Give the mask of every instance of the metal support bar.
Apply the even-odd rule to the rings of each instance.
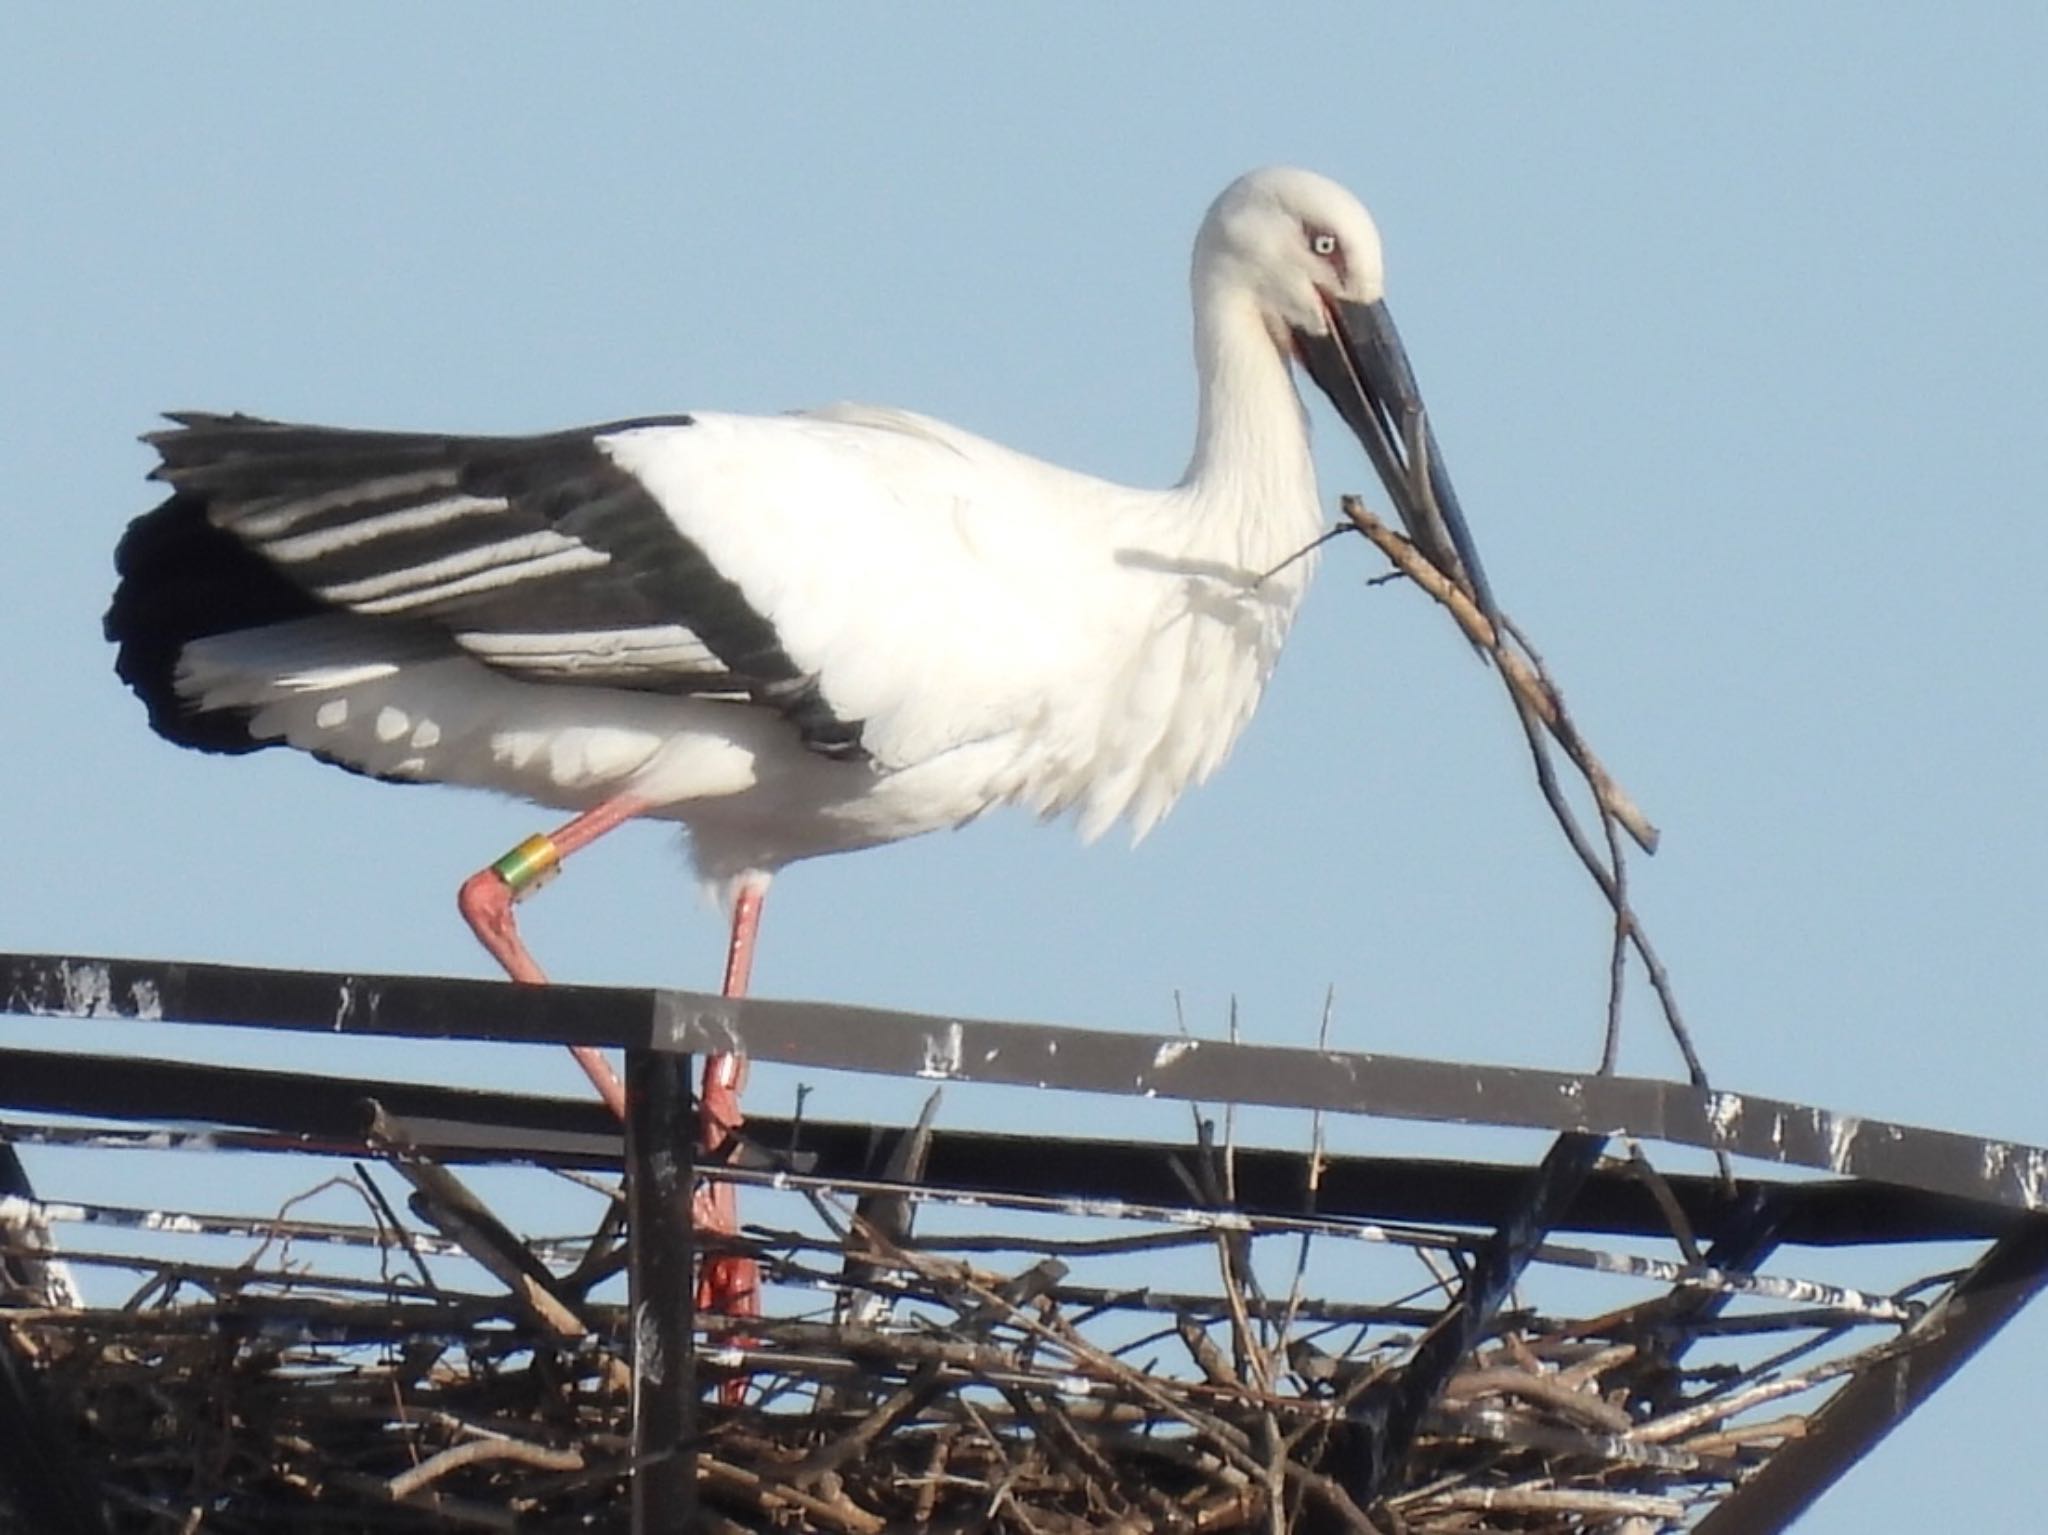
[[[1770,1535],[1787,1527],[1978,1351],[2048,1283],[2048,1220],[2002,1238],[1905,1335],[1903,1348],[1861,1371],[1809,1418],[1805,1436],[1784,1446],[1754,1475],[1695,1527],[1694,1535]]]
[[[1461,1363],[1477,1345],[1547,1235],[1574,1202],[1607,1144],[1604,1136],[1569,1134],[1559,1137],[1529,1180],[1527,1195],[1514,1217],[1495,1231],[1467,1277],[1458,1296],[1421,1341],[1409,1363],[1384,1390],[1369,1395],[1350,1416],[1348,1433],[1335,1439],[1347,1464],[1333,1468],[1355,1501],[1367,1510],[1394,1484],[1426,1414]]]
[[[0,1013],[198,1022],[384,1036],[543,1041],[676,1052],[737,1051],[759,1061],[918,1078],[1365,1114],[1400,1120],[1503,1125],[1550,1131],[1633,1135],[1998,1204],[2030,1213],[2048,1213],[2048,1149],[1907,1126],[1750,1095],[1698,1090],[1685,1083],[993,1021],[920,1016],[825,1003],[713,997],[694,993],[249,969],[244,967],[0,953]]]
[[[696,1529],[697,1485],[695,1438],[696,1388],[692,1341],[693,1309],[691,1208],[695,1125],[689,1085],[690,1056],[634,1050],[627,1053],[627,1190],[630,1239],[629,1300],[633,1373],[631,1535],[687,1535]]]
[[[595,1101],[124,1056],[90,1055],[0,1047],[0,1109],[98,1118],[251,1127],[278,1132],[277,1150],[361,1154],[364,1098],[376,1098],[414,1146],[445,1163],[513,1161],[604,1169],[621,1167],[619,1123]],[[950,1190],[1178,1205],[1187,1197],[1162,1144],[1079,1137],[1056,1139],[953,1129],[932,1131],[921,1181]],[[1805,1246],[1936,1240],[1990,1241],[2031,1219],[2009,1207],[1863,1183],[1829,1180],[1770,1186],[1778,1243]],[[1523,1198],[1528,1167],[1410,1158],[1332,1156],[1325,1158],[1312,1214],[1498,1227]],[[874,1131],[870,1125],[749,1115],[748,1134],[761,1146],[788,1147],[804,1168],[827,1177],[871,1175]],[[1634,1173],[1603,1168],[1595,1172],[1559,1229],[1663,1237],[1670,1222]],[[1298,1151],[1240,1146],[1234,1152],[1235,1207],[1248,1213],[1304,1214],[1305,1158]],[[1727,1244],[1750,1220],[1716,1177],[1673,1174],[1664,1179],[1696,1234],[1716,1243],[1712,1259],[1723,1267],[1737,1261]]]
[[[1743,1188],[1722,1232],[1704,1256],[1706,1265],[1722,1274],[1753,1275],[1782,1242],[1788,1208],[1777,1190],[1763,1185]],[[1676,1335],[1665,1347],[1665,1357],[1674,1370],[1698,1339],[1696,1324],[1723,1313],[1732,1297],[1729,1291],[1706,1288],[1675,1292],[1657,1318],[1658,1325]]]

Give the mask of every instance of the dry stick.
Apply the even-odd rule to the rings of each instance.
[[[1558,781],[1544,738],[1542,721],[1519,693],[1511,693],[1528,748],[1539,788],[1574,852],[1602,892],[1614,914],[1615,938],[1614,952],[1618,958],[1627,935],[1634,931],[1626,899],[1625,876],[1612,830],[1613,818],[1602,809],[1602,823],[1616,857],[1613,867],[1603,864],[1581,830]],[[1618,1047],[1621,969],[1611,961],[1609,994],[1601,1069],[1607,1075]],[[1681,1047],[1692,1066],[1691,1053],[1681,1031]]]
[[[615,1197],[622,1191],[622,1187],[600,1189],[607,1198],[607,1203],[580,1259],[572,1270],[560,1277],[560,1286],[566,1296],[574,1297],[577,1302],[587,1302],[589,1291],[623,1264],[626,1254],[620,1235],[624,1226],[626,1206],[621,1198]]]
[[[1630,1173],[1646,1188],[1657,1205],[1686,1263],[1703,1268],[1707,1262],[1691,1223],[1668,1182],[1655,1168],[1639,1141],[1631,1138],[1628,1143]]]
[[[1682,1448],[1693,1454],[1704,1456],[1719,1454],[1765,1440],[1786,1440],[1804,1438],[1809,1426],[1807,1418],[1799,1415],[1788,1415],[1759,1423],[1742,1425],[1715,1433],[1701,1435],[1682,1441]]]
[[[439,1164],[420,1154],[375,1100],[368,1099],[369,1123],[366,1138],[418,1192],[417,1210],[509,1290],[521,1310],[557,1339],[574,1345],[589,1335],[590,1328],[558,1292],[559,1282],[461,1181]],[[622,1360],[608,1356],[602,1369],[613,1389],[624,1390],[630,1385],[630,1370]]]
[[[1304,1299],[1305,1272],[1311,1249],[1312,1233],[1305,1231],[1300,1236],[1288,1297],[1278,1327],[1279,1351],[1284,1358]],[[1325,1124],[1323,1111],[1319,1108],[1311,1114],[1311,1148],[1304,1195],[1304,1210],[1309,1213],[1315,1212],[1326,1162]],[[1327,1051],[1334,1008],[1334,985],[1327,987],[1317,1040],[1317,1051]]]
[[[1489,1395],[1513,1396],[1551,1408],[1561,1414],[1612,1433],[1627,1434],[1635,1424],[1628,1413],[1601,1398],[1560,1382],[1557,1377],[1536,1375],[1517,1368],[1497,1367],[1465,1371],[1451,1378],[1442,1392],[1445,1401]]]
[[[1524,715],[1523,721],[1546,797],[1577,854],[1616,913],[1617,945],[1625,926],[1627,939],[1642,960],[1670,1031],[1688,1068],[1689,1081],[1703,1092],[1709,1090],[1707,1075],[1682,1017],[1671,980],[1627,898],[1625,864],[1613,827],[1618,819],[1641,844],[1641,838],[1606,799],[1600,784],[1612,785],[1581,736],[1549,674],[1545,662],[1517,625],[1503,615],[1502,625],[1536,670],[1536,676],[1554,704],[1554,717],[1548,722],[1552,733],[1595,792],[1612,861],[1612,872],[1591,853],[1550,771],[1547,753]],[[1603,1058],[1603,1074],[1611,1068],[1611,1053],[1618,1048],[1618,1017],[1609,1028],[1608,1058]],[[1725,1152],[1716,1151],[1724,1179],[1731,1176]],[[1499,651],[1504,678],[1513,652]],[[1463,593],[1450,589],[1462,601]]]
[[[1516,697],[1532,710],[1584,774],[1597,802],[1607,809],[1645,852],[1654,853],[1661,834],[1591,752],[1562,708],[1561,695],[1549,679],[1539,659],[1511,624],[1503,623],[1530,659],[1503,645],[1492,624],[1467,595],[1404,538],[1371,515],[1358,496],[1346,495],[1339,502],[1346,517],[1403,573],[1446,608],[1475,645],[1498,660],[1504,680]]]
[[[969,1273],[957,1272],[952,1276],[962,1290],[981,1304],[1008,1313],[1011,1325],[1062,1350],[1072,1361],[1076,1371],[1107,1380],[1205,1436],[1226,1459],[1254,1478],[1263,1477],[1264,1469],[1249,1453],[1248,1438],[1240,1429],[1169,1394],[1159,1383],[1074,1333],[1062,1318],[1042,1319],[1012,1303],[998,1291],[981,1283]],[[890,1255],[900,1265],[929,1275],[940,1266],[913,1249],[902,1249]]]
[[[386,1489],[393,1501],[402,1500],[454,1470],[483,1460],[509,1460],[552,1472],[582,1470],[585,1463],[580,1451],[556,1448],[515,1439],[494,1437],[472,1440],[443,1450],[411,1469],[387,1480]]]
[[[1260,1330],[1253,1327],[1245,1297],[1247,1290],[1265,1316],[1266,1298],[1253,1265],[1253,1239],[1248,1231],[1227,1232],[1219,1228],[1216,1234],[1220,1273],[1240,1351],[1250,1366],[1256,1388],[1263,1394],[1271,1394],[1276,1376],[1276,1364]],[[1235,1102],[1226,1105],[1224,1179],[1221,1192],[1223,1208],[1235,1209],[1237,1205]],[[1231,997],[1227,1028],[1231,1044],[1240,1043],[1240,1021],[1237,997]]]
[[[1235,1203],[1235,1116],[1237,1105],[1232,1098],[1224,1104],[1224,1138],[1223,1181],[1219,1197],[1227,1207]],[[1230,1044],[1237,1047],[1241,1042],[1238,998],[1234,993],[1230,999],[1227,1016],[1227,1037]]]
[[[1189,1316],[1183,1315],[1176,1318],[1176,1330],[1193,1360],[1209,1384],[1225,1389],[1242,1389],[1242,1382],[1202,1325]]]
[[[1513,695],[1540,789],[1572,848],[1614,912],[1615,935],[1600,1074],[1611,1074],[1619,1044],[1622,967],[1619,962],[1624,942],[1632,943],[1644,958],[1672,1034],[1686,1064],[1691,1083],[1704,1092],[1709,1088],[1706,1074],[1677,1008],[1674,994],[1660,977],[1663,971],[1627,901],[1625,866],[1613,829],[1615,818],[1601,805],[1602,823],[1613,860],[1612,868],[1602,863],[1584,836],[1557,781],[1537,718],[1518,692]],[[1565,719],[1560,706],[1558,720]]]
[[[1048,1464],[1063,1463],[1075,1469],[1078,1480],[1096,1496],[1118,1506],[1114,1511],[1121,1517],[1132,1508],[1126,1493],[1134,1494],[1157,1515],[1170,1518],[1175,1509],[1169,1497],[1142,1479],[1123,1485],[1115,1465],[1080,1431],[1056,1397],[1046,1397],[1037,1402],[1015,1387],[1001,1388],[1001,1394],[1047,1453]]]
[[[1446,1491],[1430,1499],[1428,1505],[1449,1510],[1524,1513],[1572,1513],[1608,1517],[1635,1515],[1662,1520],[1682,1519],[1686,1506],[1681,1500],[1633,1493],[1566,1490],[1537,1487],[1509,1487],[1496,1489],[1472,1488]]]
[[[1249,1268],[1250,1240],[1248,1235],[1234,1235],[1218,1232],[1216,1236],[1220,1276],[1239,1353],[1251,1370],[1255,1388],[1262,1395],[1271,1395],[1274,1381],[1274,1364],[1252,1325],[1243,1287],[1243,1273]]]
[[[1513,693],[1542,791],[1573,849],[1610,904],[1616,921],[1610,961],[1609,1005],[1599,1074],[1612,1074],[1617,1062],[1620,1038],[1624,948],[1632,942],[1640,954],[1694,1085],[1706,1090],[1706,1074],[1677,1008],[1675,993],[1628,900],[1626,863],[1615,828],[1621,817],[1599,789],[1606,776],[1577,729],[1540,653],[1520,628],[1502,614],[1502,627],[1535,670],[1535,679],[1555,708],[1544,722],[1593,789],[1609,856],[1604,866],[1589,847],[1555,781],[1542,737],[1518,690]],[[1496,650],[1505,679],[1512,652]],[[1647,851],[1654,852],[1654,844],[1645,844],[1632,826],[1630,832]],[[1726,1157],[1721,1155],[1722,1171],[1728,1173]]]
[[[1269,1410],[1260,1415],[1261,1436],[1269,1453],[1266,1483],[1268,1535],[1287,1535],[1287,1518],[1285,1468],[1291,1461],[1292,1443],[1281,1435],[1273,1413]]]
[[[1240,1364],[1249,1366],[1262,1393],[1271,1392],[1274,1376],[1273,1363],[1254,1334],[1239,1277],[1241,1268],[1248,1268],[1250,1240],[1246,1234],[1218,1229],[1214,1232],[1224,1301],[1232,1324],[1233,1340]],[[1234,1104],[1225,1105],[1225,1145],[1221,1159],[1217,1158],[1211,1123],[1202,1119],[1199,1106],[1190,1104],[1201,1159],[1192,1178],[1175,1160],[1174,1169],[1193,1199],[1203,1206],[1227,1209],[1234,1205]],[[1237,1043],[1237,1007],[1233,998],[1229,1022],[1231,1041]]]
[[[1357,1504],[1340,1484],[1323,1473],[1312,1471],[1289,1458],[1282,1467],[1287,1480],[1298,1483],[1308,1495],[1313,1497],[1353,1535],[1380,1535],[1380,1528]]]
[[[1578,857],[1627,931],[1629,943],[1641,959],[1694,1086],[1707,1091],[1708,1079],[1677,1004],[1669,977],[1615,877],[1586,840],[1563,797],[1541,742],[1545,729],[1583,776],[1603,817],[1617,821],[1646,852],[1655,852],[1659,833],[1603,767],[1576,728],[1537,653],[1515,626],[1503,619],[1508,636],[1500,635],[1469,597],[1407,541],[1368,513],[1358,496],[1344,496],[1340,503],[1347,518],[1403,573],[1446,608],[1473,642],[1493,657],[1529,739],[1539,785]],[[1511,636],[1524,655],[1502,643]]]
[[[580,1340],[590,1331],[553,1290],[552,1280],[502,1223],[452,1173],[418,1153],[381,1107],[371,1104],[368,1140],[391,1158],[391,1164],[423,1196],[421,1213],[512,1293],[522,1308],[551,1333],[564,1340]]]
[[[976,1235],[936,1234],[920,1239],[919,1245],[929,1250],[950,1253],[983,1252],[1014,1252],[1026,1249],[1035,1254],[1080,1256],[1127,1255],[1156,1251],[1210,1246],[1211,1238],[1207,1229],[1154,1231],[1125,1236],[1077,1238],[1052,1238],[1034,1234],[1025,1240],[1013,1235]],[[805,1244],[826,1251],[837,1250],[824,1243]],[[1134,1220],[1150,1220],[1151,1214],[1129,1217]]]
[[[1632,1436],[1641,1442],[1658,1443],[1680,1437],[1709,1423],[1718,1423],[1766,1402],[1807,1391],[1830,1380],[1859,1372],[1909,1350],[1915,1345],[1912,1339],[1896,1339],[1860,1352],[1829,1361],[1800,1375],[1782,1377],[1736,1393],[1700,1402],[1638,1425]]]
[[[1612,1075],[1616,1070],[1620,1045],[1627,948],[1630,925],[1626,865],[1613,816],[1602,813],[1601,822],[1608,849],[1608,865],[1614,877],[1615,897],[1613,935],[1610,948],[1608,999],[1605,1031],[1598,1074],[1604,1076]]]
[[[1695,1400],[1723,1399],[1740,1392],[1752,1382],[1778,1378],[1795,1362],[1832,1346],[1848,1335],[1849,1329],[1841,1326],[1831,1326],[1749,1365],[1730,1377],[1717,1380]],[[1888,1344],[1875,1347],[1896,1346],[1901,1339],[1895,1338]]]
[[[936,1505],[940,1477],[946,1466],[953,1436],[950,1431],[941,1431],[932,1437],[925,1475],[917,1491],[913,1509],[913,1522],[920,1527],[929,1523]]]
[[[375,1234],[378,1257],[379,1279],[389,1287],[396,1289],[391,1276],[390,1251],[394,1239],[386,1229],[380,1208],[382,1200],[366,1192],[365,1198],[372,1206],[370,1215]],[[362,1183],[364,1169],[360,1162],[352,1162],[358,1183]]]
[[[368,1193],[410,1258],[425,1290],[437,1299],[446,1298],[429,1271],[412,1233],[404,1224],[372,1177],[369,1168],[360,1161],[353,1161],[352,1165],[362,1186]]]
[[[268,1225],[259,1244],[243,1262],[242,1267],[251,1272],[272,1246],[281,1244],[279,1260],[280,1271],[289,1272],[286,1268],[292,1237],[285,1227],[285,1218],[293,1208],[332,1188],[346,1188],[363,1198],[366,1205],[370,1203],[356,1183],[345,1175],[335,1174],[286,1199],[279,1207],[275,1217]]]
[[[1560,1369],[1550,1378],[1560,1385],[1577,1390],[1596,1382],[1599,1376],[1621,1365],[1633,1361],[1638,1353],[1638,1346],[1632,1343],[1623,1343],[1600,1349],[1575,1363]]]
[[[1610,890],[1597,860],[1587,861],[1587,868],[1628,927],[1628,937],[1642,961],[1669,1028],[1685,1060],[1692,1084],[1704,1091],[1708,1090],[1707,1075],[1684,1023],[1670,978],[1634,911],[1626,901],[1626,874],[1611,823],[1605,827],[1614,866],[1614,887]],[[1644,845],[1637,829],[1607,797],[1608,791],[1620,795],[1584,741],[1549,673],[1544,660],[1524,632],[1503,614],[1502,625],[1536,671],[1536,677],[1554,705],[1555,716],[1549,728],[1591,786],[1605,822],[1611,813],[1649,853],[1655,851],[1656,830],[1649,827],[1651,842]],[[1729,1176],[1726,1153],[1717,1153],[1724,1177]],[[1561,818],[1569,815],[1559,799],[1552,805]],[[1514,656],[1502,650],[1503,677],[1508,675],[1505,663]],[[1581,839],[1574,846],[1587,860]],[[1623,794],[1620,801],[1633,811],[1634,807]],[[1455,596],[1463,601],[1463,593],[1451,588]]]
[[[819,1446],[808,1458],[789,1472],[792,1485],[807,1486],[828,1471],[835,1471],[849,1461],[865,1455],[876,1440],[929,1403],[944,1387],[941,1363],[928,1360],[915,1368],[908,1380],[867,1413],[854,1428]]]
[[[806,1515],[814,1524],[849,1535],[878,1535],[886,1526],[886,1521],[855,1504],[843,1494],[836,1500],[829,1500],[769,1481],[757,1473],[700,1452],[698,1459],[702,1483],[711,1490],[744,1497],[763,1513],[772,1516],[787,1510]]]

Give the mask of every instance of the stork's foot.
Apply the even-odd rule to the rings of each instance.
[[[516,896],[512,887],[494,865],[478,872],[465,881],[458,893],[458,909],[474,935],[513,980],[525,984],[546,984],[547,977],[521,941],[513,908]]]
[[[522,884],[507,876],[503,869],[536,839],[531,839],[518,850],[466,880],[458,892],[458,908],[474,935],[515,982],[530,985],[547,985],[547,977],[521,941],[513,908],[523,890],[530,890],[537,881],[530,875]],[[624,1087],[601,1051],[589,1046],[570,1046],[571,1053],[608,1109],[623,1123],[626,1112]]]

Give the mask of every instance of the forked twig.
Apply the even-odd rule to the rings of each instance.
[[[1706,1091],[1709,1081],[1677,1004],[1671,981],[1628,899],[1624,856],[1615,829],[1625,830],[1644,852],[1655,852],[1660,833],[1598,760],[1577,730],[1541,658],[1518,628],[1503,616],[1499,631],[1462,587],[1402,536],[1371,515],[1359,497],[1347,495],[1339,502],[1346,518],[1405,575],[1449,611],[1469,639],[1494,661],[1524,729],[1539,787],[1573,850],[1614,914],[1615,933],[1609,968],[1609,995],[1601,1072],[1612,1072],[1618,1051],[1624,945],[1638,954],[1693,1085]],[[1583,777],[1601,818],[1608,854],[1604,860],[1580,827],[1558,783],[1548,750],[1552,740]]]
[[[1597,802],[1622,825],[1645,852],[1654,854],[1661,834],[1582,741],[1563,707],[1561,696],[1519,631],[1501,637],[1471,598],[1402,536],[1371,516],[1360,497],[1346,494],[1339,503],[1347,519],[1392,561],[1399,570],[1445,607],[1476,646],[1497,659],[1503,680],[1517,699],[1532,710],[1586,778]],[[1511,637],[1519,649],[1509,649],[1502,639]]]

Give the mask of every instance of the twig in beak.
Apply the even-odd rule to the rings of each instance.
[[[1620,825],[1645,853],[1655,853],[1659,832],[1607,772],[1580,735],[1538,653],[1504,614],[1497,629],[1459,582],[1431,562],[1413,544],[1367,512],[1361,499],[1347,494],[1339,502],[1346,517],[1404,574],[1445,607],[1474,644],[1494,659],[1522,723],[1541,790],[1574,851],[1600,889],[1614,916],[1614,937],[1609,969],[1609,996],[1601,1071],[1612,1072],[1616,1062],[1620,1018],[1623,945],[1633,949],[1641,959],[1693,1085],[1705,1092],[1710,1084],[1682,1017],[1670,979],[1628,901],[1623,853],[1614,828]],[[1604,861],[1586,837],[1556,781],[1545,739],[1546,732],[1583,776],[1600,814],[1609,856]],[[1716,1150],[1724,1179],[1731,1175],[1726,1153]]]
[[[1339,503],[1347,519],[1407,576],[1445,607],[1476,646],[1496,657],[1512,694],[1531,710],[1584,775],[1601,809],[1612,815],[1646,853],[1655,853],[1660,833],[1587,748],[1565,712],[1555,687],[1516,649],[1509,648],[1468,594],[1449,576],[1424,557],[1412,543],[1371,515],[1357,496],[1344,496]]]

